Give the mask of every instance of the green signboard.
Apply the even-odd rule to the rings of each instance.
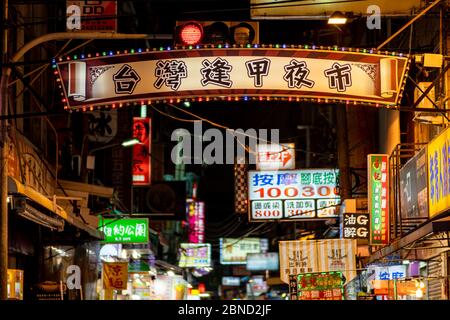
[[[148,243],[149,239],[148,218],[133,218],[127,219],[104,219],[99,221],[99,229],[104,232],[105,238],[103,242],[110,243]]]
[[[389,244],[389,162],[389,154],[368,154],[368,189],[369,211],[371,219],[370,230],[370,245],[385,245]]]

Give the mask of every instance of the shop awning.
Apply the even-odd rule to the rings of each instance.
[[[441,249],[441,251],[450,250],[449,242],[450,222],[450,216],[430,221],[419,227],[415,230],[395,241],[389,245],[382,248],[371,255],[368,260],[368,264],[373,263],[388,256],[400,251],[406,254],[403,258],[404,260],[411,251]],[[441,246],[429,245],[430,243],[437,242],[441,242],[445,240],[447,245]],[[420,257],[415,257],[420,261]],[[438,253],[440,251],[434,251]]]
[[[72,225],[86,232],[90,235],[98,239],[103,239],[103,235],[102,232],[86,224],[73,214],[66,212],[66,211],[44,195],[30,187],[25,185],[21,183],[13,177],[8,177],[8,192],[11,194],[20,194],[25,196],[42,207],[48,210],[57,216],[63,219]]]

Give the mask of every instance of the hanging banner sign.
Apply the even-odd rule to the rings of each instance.
[[[91,58],[83,55],[74,60],[69,57],[65,60],[61,59],[55,66],[61,80],[61,88],[65,97],[63,101],[67,108],[89,108],[100,105],[117,106],[121,103],[135,101],[148,103],[154,100],[173,102],[179,99],[198,97],[199,101],[207,101],[212,97],[220,98],[242,97],[246,98],[279,97],[297,100],[302,98],[317,100],[322,99],[326,102],[368,103],[376,106],[381,105],[396,106],[400,100],[403,84],[409,64],[408,57],[365,53],[366,49],[348,51],[342,50],[329,50],[253,48],[214,48],[206,49],[153,51],[114,55],[114,52],[104,52]]]
[[[128,275],[128,262],[103,262],[103,289],[123,290],[127,289]]]
[[[256,170],[268,170],[295,169],[295,143],[290,143],[288,144],[256,144]]]
[[[385,245],[389,243],[389,163],[389,155],[385,154],[370,154],[368,157],[368,189],[369,211],[371,217],[370,234],[370,245]]]
[[[428,168],[428,184],[429,186],[428,191],[429,217],[431,218],[449,209],[450,207],[450,165],[449,161],[450,143],[450,130],[447,129],[429,143],[427,148]]]
[[[132,173],[133,185],[138,186],[148,186],[151,182],[151,156],[150,158],[151,150],[151,118],[142,118],[134,117],[133,120],[133,138],[137,138],[140,143],[133,146],[133,160]]]
[[[280,273],[280,278],[284,283],[289,283],[289,276],[302,274],[319,272],[340,271],[344,277],[344,284],[352,280],[356,275],[356,259],[357,245],[356,240],[344,239],[326,239],[328,240],[279,241]]]
[[[286,221],[307,219],[330,218],[334,218],[339,216],[339,211],[336,206],[340,204],[340,198],[337,186],[340,172],[336,169],[304,169],[306,170],[272,171],[249,171],[248,177],[249,195],[249,220],[255,222],[260,222],[274,220]]]

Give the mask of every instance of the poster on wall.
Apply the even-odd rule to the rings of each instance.
[[[428,192],[429,214],[429,219],[449,209],[450,207],[450,169],[449,158],[450,136],[450,130],[446,129],[428,144],[427,148],[428,168],[428,183],[429,187]]]
[[[64,104],[66,108],[78,108],[86,111],[95,106],[119,107],[124,103],[130,102],[149,103],[153,101],[164,101],[175,102],[182,99],[197,97],[203,101],[207,101],[211,98],[222,97],[231,101],[233,97],[243,97],[259,99],[263,97],[282,97],[290,100],[305,99],[342,102],[347,103],[396,106],[400,99],[409,62],[409,58],[394,54],[389,55],[377,54],[368,50],[324,50],[305,46],[305,48],[216,48],[212,50],[174,50],[160,51],[140,50],[118,54],[107,50],[100,56],[81,55],[76,59],[68,58],[55,62],[56,71],[60,78]]]
[[[301,170],[265,171],[249,171],[248,175],[249,197],[249,220],[253,222],[261,222],[275,220],[286,221],[306,219],[333,218],[338,217],[339,213],[337,207],[340,203],[340,199],[338,187],[339,175],[338,169],[305,169]]]
[[[385,154],[368,154],[368,191],[369,211],[371,219],[370,228],[370,245],[385,245],[389,243],[389,189],[389,155]]]
[[[133,138],[139,139],[139,143],[133,146],[133,154],[132,177],[134,186],[148,186],[151,182],[151,118],[142,118],[134,117],[133,120]]]

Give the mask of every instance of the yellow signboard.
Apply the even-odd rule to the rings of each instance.
[[[23,270],[13,269],[8,269],[7,271],[7,275],[8,279],[7,284],[8,299],[15,300],[23,300],[23,282],[24,272]]]
[[[106,289],[123,290],[127,288],[128,274],[128,262],[103,262],[103,288]]]
[[[449,161],[450,143],[450,130],[447,129],[429,143],[427,150],[428,168],[428,191],[429,217],[431,218],[444,211],[450,208],[450,165]]]

